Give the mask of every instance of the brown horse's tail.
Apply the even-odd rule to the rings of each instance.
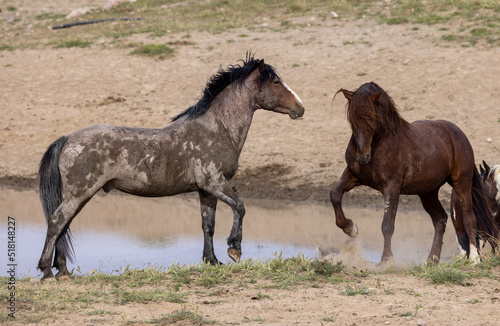
[[[499,244],[498,242],[500,238],[500,229],[495,221],[492,209],[485,198],[483,181],[476,167],[473,176],[472,192],[471,190],[472,195],[473,211],[476,217],[479,234],[482,238],[490,243],[493,248],[497,248]]]

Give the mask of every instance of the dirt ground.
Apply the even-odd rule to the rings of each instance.
[[[345,115],[345,98],[340,94],[332,101],[335,92],[341,88],[353,90],[366,82],[375,81],[392,96],[403,117],[410,121],[425,119],[443,119],[452,121],[464,131],[473,145],[476,162],[500,163],[500,112],[499,101],[500,49],[481,46],[467,47],[442,41],[440,26],[383,25],[365,19],[348,22],[333,19],[321,20],[316,17],[304,17],[291,22],[301,26],[276,32],[270,29],[280,23],[268,21],[269,30],[265,33],[243,29],[217,34],[190,32],[192,45],[177,46],[175,58],[162,60],[130,55],[128,49],[100,48],[97,44],[87,48],[0,51],[0,185],[35,187],[37,166],[44,151],[57,138],[80,128],[103,123],[139,127],[159,127],[168,124],[171,118],[196,102],[208,79],[218,68],[237,63],[250,50],[276,68],[286,83],[301,97],[306,109],[303,119],[293,121],[286,116],[262,111],[256,113],[241,157],[239,170],[233,181],[241,197],[295,200],[327,201],[329,192],[345,168],[344,151],[351,134]],[[221,303],[209,304],[203,294],[190,296],[186,308],[223,324],[328,325],[418,325],[497,325],[500,315],[500,278],[474,280],[470,286],[436,286],[425,280],[402,276],[381,275],[362,282],[374,291],[365,296],[341,296],[344,285],[323,285],[317,288],[304,287],[291,291],[266,290],[269,299],[253,300],[257,290],[228,289],[229,295]],[[158,303],[145,305],[126,305],[115,309],[130,316],[139,315],[140,321],[181,309],[179,305]],[[381,205],[381,196],[367,189],[358,189],[346,195],[346,204]],[[78,324],[121,323],[121,318],[103,317],[105,321],[97,322],[82,313],[46,320],[50,324],[70,323]],[[169,34],[153,41],[159,43],[182,40],[183,34]],[[417,202],[409,197],[402,197],[402,207],[413,207]],[[153,42],[145,35],[135,35],[130,41]],[[445,204],[449,197],[449,189],[445,188],[441,195]],[[400,315],[410,310],[418,313],[407,318]],[[57,10],[68,12],[77,7],[73,8],[58,6]]]

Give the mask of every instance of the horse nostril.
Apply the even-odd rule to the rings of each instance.
[[[370,160],[371,156],[368,152],[368,154],[361,155],[357,154],[356,156],[357,160],[360,164],[367,164]]]
[[[304,106],[301,106],[299,110],[295,111],[296,118],[297,117],[302,117],[304,114],[305,110]]]

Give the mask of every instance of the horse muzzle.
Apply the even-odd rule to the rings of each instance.
[[[371,157],[370,153],[365,153],[367,154],[357,154],[356,157],[357,161],[361,164],[366,164],[370,162]]]
[[[304,106],[299,106],[301,107],[294,108],[289,111],[289,115],[291,119],[296,119],[302,117],[304,114],[305,110]]]

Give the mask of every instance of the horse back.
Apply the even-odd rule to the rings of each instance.
[[[449,121],[443,120],[437,120],[433,121],[418,121],[411,124],[411,129],[410,133],[411,143],[406,151],[409,158],[407,161],[407,169],[405,179],[406,188],[412,193],[413,184],[419,184],[418,188],[425,188],[424,184],[428,183],[428,187],[433,189],[440,186],[446,182],[451,182],[458,178],[472,180],[475,167],[473,149],[467,137],[459,127]]]
[[[389,184],[398,185],[402,194],[419,194],[427,192],[439,187],[446,182],[450,180],[453,175],[470,175],[471,180],[474,169],[474,159],[471,145],[464,133],[455,125],[449,121],[441,120],[432,121],[424,120],[411,123],[406,137],[394,136],[390,134],[382,134],[372,142],[372,153],[373,159],[367,164],[359,164],[356,159],[356,144],[352,137],[346,150],[346,159],[349,168],[359,179],[361,183],[381,191]]]
[[[178,122],[162,128],[149,129],[124,127],[109,125],[99,125],[78,130],[70,134],[60,156],[59,163],[62,179],[66,189],[76,195],[83,196],[92,194],[101,188],[107,191],[114,189],[141,196],[167,196],[197,190],[200,177],[197,171],[206,172],[210,164],[210,173],[217,173],[225,169],[228,176],[234,175],[236,168],[224,166],[218,159],[222,159],[223,155],[207,155],[206,151],[207,147],[218,141],[211,136],[202,137],[199,126]]]

